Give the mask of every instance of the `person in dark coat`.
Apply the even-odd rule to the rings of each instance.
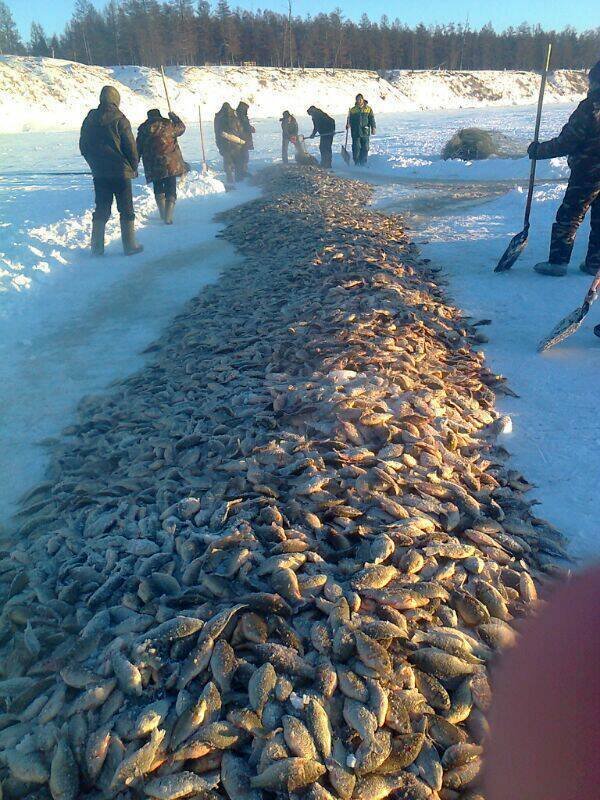
[[[81,153],[89,165],[92,172],[95,194],[95,209],[93,216],[91,248],[94,255],[103,255],[105,228],[110,215],[114,196],[119,212],[123,250],[127,256],[142,252],[143,247],[136,242],[134,224],[135,217],[132,194],[132,178],[137,177],[138,154],[130,123],[119,109],[120,95],[115,87],[105,86],[101,89],[99,106],[88,113],[81,127],[79,145]]]
[[[374,115],[372,110],[364,98],[362,94],[358,94],[355,99],[355,105],[349,109],[346,125],[346,129],[350,130],[352,141],[352,151],[354,164],[360,166],[366,165],[367,161],[370,139],[370,135],[375,133],[376,127]]]
[[[242,165],[244,177],[248,175],[249,151],[254,149],[253,139],[253,135],[256,131],[254,126],[250,122],[248,116],[249,105],[241,100],[236,109],[236,114],[243,130],[243,138],[246,144],[242,156]]]
[[[552,230],[549,257],[548,261],[536,264],[534,269],[543,275],[565,276],[571,256],[576,233],[588,210],[591,209],[591,230],[586,258],[579,268],[584,272],[593,275],[600,269],[600,60],[589,73],[589,92],[585,99],[579,104],[558,136],[546,142],[531,143],[528,149],[529,157],[538,160],[567,156],[571,173],[562,203],[558,210]]]
[[[172,224],[177,194],[177,177],[184,175],[187,170],[177,139],[186,131],[185,123],[174,113],[169,111],[169,119],[162,117],[158,109],[150,109],[147,114],[147,120],[139,126],[136,142],[139,156],[143,160],[146,181],[153,184],[154,193],[161,218],[166,224]]]
[[[335,120],[323,111],[311,105],[307,110],[307,114],[311,117],[313,124],[313,130],[311,134],[308,138],[313,138],[320,133],[320,142],[319,146],[321,157],[321,166],[326,169],[330,169],[332,165],[332,152],[333,136],[335,132]]]
[[[223,158],[227,181],[230,183],[241,180],[244,176],[244,151],[246,144],[241,123],[236,113],[228,102],[224,102],[219,111],[215,114],[214,123],[215,140],[218,149]]]
[[[289,143],[295,144],[298,133],[298,124],[294,116],[293,117],[288,110],[284,111],[280,120],[282,131],[282,159],[284,163],[288,163]]]

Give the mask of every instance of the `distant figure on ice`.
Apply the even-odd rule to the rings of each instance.
[[[250,122],[248,116],[249,105],[241,100],[236,109],[236,113],[241,125],[243,132],[243,138],[246,144],[242,154],[242,159],[243,177],[249,176],[248,168],[249,160],[249,151],[254,149],[253,139],[253,135],[256,131],[254,126]]]
[[[529,145],[528,156],[537,160],[567,156],[571,173],[566,191],[552,230],[549,257],[548,261],[536,264],[534,269],[543,275],[562,276],[566,274],[574,243],[576,231],[591,207],[591,229],[586,259],[579,267],[583,272],[593,275],[600,269],[600,61],[589,72],[589,91],[587,97],[579,104],[558,136],[548,141]]]
[[[335,120],[323,111],[312,105],[307,109],[307,114],[311,117],[313,124],[313,130],[311,134],[308,138],[313,138],[320,133],[320,141],[319,148],[321,156],[321,167],[327,169],[331,169],[332,163],[332,150],[333,136],[335,132]]]
[[[284,163],[288,163],[288,154],[290,141],[293,145],[294,144],[298,135],[298,124],[294,116],[290,114],[290,112],[285,110],[280,120],[282,131],[282,160]]]
[[[370,139],[370,135],[376,133],[376,125],[373,112],[362,94],[357,94],[355,100],[355,105],[349,109],[346,125],[346,129],[350,129],[352,141],[352,152],[354,164],[359,166],[366,165],[368,155]]]
[[[214,123],[215,140],[218,149],[223,158],[227,182],[232,183],[241,180],[244,176],[243,160],[246,143],[241,123],[236,113],[228,102],[224,102],[219,111],[215,114]]]
[[[150,109],[147,113],[147,120],[138,127],[137,144],[139,156],[143,160],[146,182],[152,184],[161,219],[167,224],[172,224],[177,194],[177,177],[184,175],[187,170],[177,139],[186,131],[185,123],[174,113],[169,111],[169,119],[162,117],[158,109]]]
[[[121,234],[124,253],[129,256],[141,252],[144,248],[136,242],[134,224],[135,217],[132,194],[132,178],[137,177],[138,154],[130,123],[119,109],[120,95],[116,88],[104,85],[100,94],[100,105],[88,113],[81,127],[79,145],[81,153],[89,165],[92,172],[95,194],[95,209],[93,216],[91,248],[93,255],[102,255],[104,251],[104,240],[106,224],[111,214],[112,202],[115,197],[120,217]]]

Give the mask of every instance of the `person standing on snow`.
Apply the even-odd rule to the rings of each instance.
[[[552,230],[549,257],[548,261],[536,264],[534,269],[543,275],[565,276],[571,256],[576,233],[588,210],[591,209],[591,229],[586,259],[579,267],[583,272],[593,275],[600,269],[600,60],[591,70],[588,76],[589,92],[585,99],[579,104],[558,136],[548,141],[530,144],[528,150],[529,159],[541,160],[567,156],[571,174],[562,203],[558,210]]]
[[[323,111],[312,105],[307,109],[307,114],[311,117],[313,124],[313,130],[311,134],[308,138],[315,138],[316,134],[320,134],[320,142],[319,146],[321,157],[321,167],[327,169],[331,169],[332,163],[332,152],[333,136],[335,132],[335,120]]]
[[[146,181],[153,184],[154,193],[161,219],[167,224],[172,224],[177,194],[177,178],[185,174],[187,170],[177,139],[186,131],[185,123],[175,114],[169,111],[169,119],[162,117],[158,109],[150,109],[147,113],[147,120],[139,126],[136,143],[139,155],[143,161]]]
[[[105,86],[101,89],[99,106],[88,113],[81,127],[79,147],[92,172],[95,195],[95,210],[93,214],[91,249],[93,255],[102,255],[104,251],[104,240],[106,224],[111,214],[112,202],[115,197],[120,217],[121,234],[124,253],[129,256],[141,252],[144,248],[136,242],[134,224],[135,217],[132,194],[132,179],[137,176],[138,154],[130,123],[119,109],[120,95],[115,87]]]
[[[288,152],[290,142],[294,144],[298,135],[298,124],[294,116],[290,114],[290,112],[285,110],[280,120],[282,131],[282,160],[284,163],[288,163]]]
[[[243,151],[246,145],[244,134],[240,120],[229,103],[225,102],[214,118],[214,128],[216,145],[223,159],[226,178],[229,183],[241,180],[244,172],[243,165],[244,156]]]
[[[248,114],[249,105],[241,100],[236,109],[236,114],[243,130],[243,138],[246,144],[242,154],[242,161],[243,177],[249,176],[248,168],[249,160],[249,151],[254,149],[253,140],[253,135],[256,131],[249,121]]]
[[[373,112],[362,94],[358,94],[355,99],[355,105],[349,109],[346,125],[346,130],[350,129],[352,140],[352,151],[354,164],[358,166],[366,165],[369,149],[370,135],[376,133],[376,126]]]

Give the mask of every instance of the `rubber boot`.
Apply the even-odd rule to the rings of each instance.
[[[534,270],[539,273],[544,275],[560,277],[566,275],[567,271],[567,264],[554,264],[547,261],[545,262],[540,262],[534,266]]]
[[[163,194],[159,194],[155,195],[155,197],[161,220],[165,221],[165,212],[166,200],[164,192]]]
[[[173,223],[174,210],[176,201],[174,198],[169,198],[166,200],[164,222],[168,225],[172,225]]]
[[[135,236],[134,220],[125,220],[121,219],[120,221],[123,250],[125,255],[133,255],[143,251],[143,246],[137,243]]]
[[[579,269],[582,272],[589,275],[594,276],[598,273],[598,268],[593,266],[588,266],[586,261],[583,261],[580,265]]]
[[[92,224],[91,247],[91,252],[93,256],[103,256],[105,243],[104,241],[106,222],[101,220],[93,220]]]

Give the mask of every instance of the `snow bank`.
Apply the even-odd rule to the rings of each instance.
[[[537,102],[540,80],[539,73],[513,70],[507,71],[408,71],[394,70],[386,73],[387,80],[405,102],[405,108],[413,110],[458,109],[486,106],[528,105]],[[545,103],[575,103],[582,99],[588,90],[586,72],[578,70],[557,70],[549,73],[545,96]]]
[[[242,99],[250,103],[254,118],[273,118],[287,108],[295,114],[305,114],[307,107],[314,103],[336,114],[344,114],[359,90],[367,97],[379,114],[405,111],[466,108],[490,105],[528,104],[536,100],[540,75],[526,72],[493,72],[391,71],[383,77],[372,71],[215,66],[211,67],[167,67],[167,84],[173,106],[188,121],[197,119],[199,103],[208,121],[225,99],[235,105]],[[115,85],[121,93],[123,107],[134,124],[140,124],[150,106],[165,106],[161,77],[157,70],[143,67],[100,67],[60,60],[28,57],[2,56],[0,62],[0,131],[77,129],[89,108],[96,106],[100,88],[107,83]],[[576,102],[586,91],[585,73],[578,71],[557,71],[550,76],[547,95],[550,102]]]

